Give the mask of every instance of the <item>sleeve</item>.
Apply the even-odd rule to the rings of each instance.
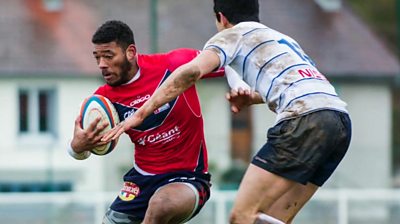
[[[223,68],[219,68],[219,69],[211,73],[204,75],[203,75],[201,79],[208,78],[223,77],[225,74],[225,69]]]
[[[249,85],[242,80],[240,76],[234,69],[229,66],[225,66],[225,72],[228,83],[230,88],[236,90],[240,89],[239,88],[250,91],[251,89]]]
[[[239,33],[235,32],[231,29],[227,29],[218,33],[208,41],[205,45],[203,49],[205,50],[208,49],[212,50],[217,53],[220,59],[220,64],[219,68],[221,68],[225,66],[230,64],[235,58],[240,50],[241,46],[242,39],[242,35]]]
[[[88,158],[89,156],[90,158],[91,153],[90,151],[86,151],[81,153],[77,153],[72,149],[71,144],[69,141],[67,148],[67,151],[70,156],[77,160],[84,160]]]
[[[200,52],[199,50],[183,48],[179,49],[177,49],[169,52],[168,55],[168,60],[169,64],[168,69],[171,71],[173,71],[180,66],[189,62],[197,56]]]

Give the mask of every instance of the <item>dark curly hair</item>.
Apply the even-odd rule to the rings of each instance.
[[[258,0],[214,0],[214,12],[216,16],[218,21],[220,21],[220,18],[218,14],[220,11],[229,21],[229,22],[235,25],[241,22],[250,21],[260,22],[259,15],[259,4]]]
[[[128,25],[120,21],[114,20],[109,20],[111,21],[107,21],[99,27],[93,35],[92,38],[92,43],[95,44],[100,44],[109,43],[115,41],[122,49],[126,50],[129,45],[134,44],[135,44],[133,32],[132,31]]]

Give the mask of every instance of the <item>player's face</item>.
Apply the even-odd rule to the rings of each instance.
[[[135,75],[132,71],[132,65],[127,58],[124,50],[114,42],[109,43],[101,44],[95,44],[93,54],[102,73],[104,79],[107,84],[111,86],[118,86],[127,82]]]

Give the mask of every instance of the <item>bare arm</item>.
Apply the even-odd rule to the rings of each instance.
[[[157,89],[149,100],[136,112],[137,116],[143,120],[157,109],[163,105],[171,101],[186,90],[197,82],[202,76],[211,72],[219,66],[219,59],[217,55],[213,52],[209,50],[205,50],[200,53],[197,57],[190,62],[181,66],[177,68],[163,84]]]
[[[124,132],[141,124],[143,120],[161,106],[171,101],[197,82],[202,76],[211,72],[219,67],[220,61],[218,56],[213,50],[204,50],[194,59],[190,62],[181,66],[174,71],[166,80],[154,93],[147,102],[143,104],[133,115],[104,135],[101,141],[109,141],[117,138]]]

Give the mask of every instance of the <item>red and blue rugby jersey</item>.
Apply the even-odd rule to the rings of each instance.
[[[204,135],[203,120],[199,101],[195,86],[192,86],[174,100],[162,106],[149,116],[144,121],[141,125],[126,132],[135,146],[135,151],[134,156],[136,169],[143,174],[158,174],[175,171],[183,170],[204,172],[208,172],[207,152]],[[98,88],[94,93],[102,95],[110,99],[113,103],[117,110],[121,121],[125,119],[131,115],[147,101],[153,93],[177,67],[190,61],[199,53],[199,51],[190,49],[179,49],[164,54],[142,55],[137,55],[137,62],[139,66],[140,75],[138,79],[128,84],[115,87],[105,85]],[[207,77],[223,76],[223,69],[206,76]]]

